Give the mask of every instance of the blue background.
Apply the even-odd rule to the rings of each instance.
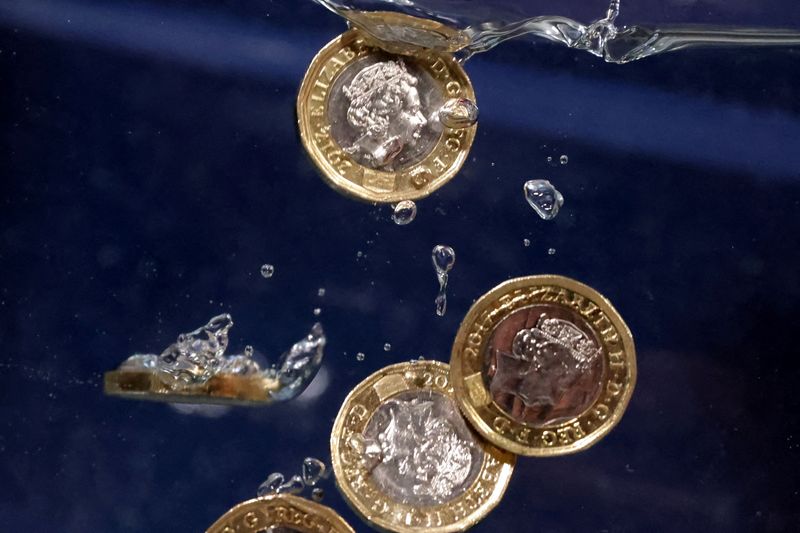
[[[4,531],[201,531],[237,502],[248,499],[271,471],[296,474],[305,455],[328,459],[329,428],[349,388],[380,367],[419,356],[446,361],[460,320],[477,297],[504,279],[536,273],[566,274],[593,286],[611,299],[635,334],[640,378],[624,420],[608,437],[586,452],[561,458],[520,459],[506,496],[476,531],[797,531],[800,527],[798,356],[800,184],[800,49],[683,51],[617,67],[584,53],[541,43],[510,42],[467,63],[482,114],[470,159],[456,179],[419,205],[418,220],[402,228],[391,223],[389,208],[358,203],[329,190],[305,155],[296,131],[294,109],[297,88],[314,53],[345,28],[342,20],[311,2],[230,1],[94,2],[7,0],[0,4],[2,179],[0,201],[0,522]],[[165,405],[104,397],[100,375],[134,352],[156,352],[221,311],[233,314],[232,352],[249,344],[273,359],[308,330],[317,306],[329,339],[323,374],[306,395],[288,404],[199,415],[182,414]],[[541,221],[525,203],[521,184],[531,178],[550,178],[567,200],[554,222]],[[434,316],[435,279],[429,250],[441,242],[457,250],[445,318]],[[328,479],[325,500],[361,531],[369,529],[350,512]],[[777,2],[776,25],[799,20],[796,2]],[[262,263],[275,264],[275,277],[263,280],[258,271]],[[674,19],[710,13],[697,3]]]

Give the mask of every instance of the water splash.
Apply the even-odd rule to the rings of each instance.
[[[283,474],[279,472],[272,472],[267,478],[257,489],[257,495],[261,497],[276,493],[280,487],[284,484],[285,478]]]
[[[563,196],[548,180],[540,179],[526,181],[523,188],[525,198],[528,203],[541,218],[545,220],[553,220],[557,215],[564,202]]]
[[[302,469],[302,479],[307,486],[315,486],[322,480],[328,478],[330,472],[324,462],[314,457],[306,457],[303,462]]]
[[[464,61],[474,54],[486,51],[507,40],[524,36],[539,38],[589,52],[612,63],[625,63],[661,53],[701,46],[800,46],[800,31],[786,29],[684,25],[651,26],[647,25],[616,26],[615,22],[620,12],[620,0],[611,0],[603,16],[587,24],[563,16],[529,16],[517,2],[469,2],[433,0],[313,0],[344,17],[393,52],[422,47],[447,52],[457,52]]]
[[[392,218],[395,224],[400,225],[406,225],[412,222],[415,218],[417,214],[417,207],[414,201],[408,200],[403,200],[395,205],[392,215]]]
[[[444,103],[440,108],[438,112],[439,121],[445,126],[452,129],[462,129],[467,128],[477,123],[479,112],[478,108],[474,101],[466,98],[451,98]]]
[[[442,316],[446,313],[447,303],[446,291],[449,273],[455,262],[455,251],[451,247],[444,245],[436,245],[432,251],[432,262],[435,269],[439,286],[439,290],[435,300],[435,307],[437,316]]]
[[[180,334],[175,342],[160,354],[134,354],[120,364],[119,371],[146,371],[156,373],[161,381],[175,390],[190,389],[203,385],[217,375],[260,376],[277,384],[270,392],[271,400],[282,401],[290,400],[302,393],[318,372],[323,358],[326,338],[321,324],[315,323],[308,334],[292,346],[279,360],[278,364],[267,368],[262,367],[254,358],[254,349],[248,345],[243,354],[225,355],[228,344],[228,334],[234,322],[229,314],[222,314],[211,319],[206,325],[191,332]]]

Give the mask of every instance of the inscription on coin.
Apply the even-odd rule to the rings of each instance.
[[[353,533],[353,529],[333,510],[321,504],[288,494],[273,494],[268,496],[247,501],[237,505],[224,514],[206,532],[208,533]]]

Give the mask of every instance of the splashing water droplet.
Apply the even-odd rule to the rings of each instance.
[[[233,325],[233,320],[229,314],[222,314],[211,319],[206,325],[191,332],[179,334],[177,341],[164,350],[158,357],[158,369],[164,377],[169,377],[177,383],[187,385],[206,383],[224,363],[224,353],[228,344],[228,332]]]
[[[541,218],[545,220],[551,220],[555,218],[564,202],[563,196],[548,180],[538,179],[527,181],[524,185],[524,195],[528,203]]]
[[[284,484],[285,480],[284,475],[278,472],[272,472],[267,478],[257,489],[257,496],[262,497],[271,494],[276,493],[280,487]]]
[[[529,247],[531,244],[531,243],[530,239],[526,238],[524,239],[523,240],[523,244],[525,247]]]
[[[406,225],[412,222],[415,218],[417,214],[417,205],[412,201],[408,200],[404,200],[395,205],[392,217],[395,224],[400,225]]]
[[[315,323],[307,336],[297,342],[286,352],[281,357],[277,366],[276,376],[281,386],[279,390],[273,393],[273,397],[278,400],[290,400],[302,393],[317,373],[321,364],[325,345],[327,340],[320,323]]]
[[[311,495],[312,500],[316,502],[321,502],[324,498],[325,493],[323,489],[321,488],[317,487],[312,490]]]
[[[561,155],[560,158],[560,164],[563,165],[567,165],[569,161],[569,159],[567,155]]]
[[[365,357],[365,354],[362,352],[358,352],[356,355],[356,359],[359,361],[364,361]]]
[[[305,487],[305,485],[302,477],[298,475],[294,475],[289,480],[278,487],[276,491],[279,494],[291,494],[296,495],[301,493]]]
[[[436,312],[437,316],[445,316],[447,303],[446,291],[448,280],[448,274],[455,262],[455,251],[451,247],[444,245],[436,245],[432,251],[432,260],[436,273],[439,284],[439,290],[435,300]]]
[[[467,128],[475,124],[478,119],[479,111],[477,106],[474,101],[466,98],[451,98],[444,103],[439,110],[438,116],[441,123],[445,126],[452,129],[460,129]]]
[[[552,255],[551,256],[556,254],[556,249],[554,248],[549,248],[548,251],[548,255]]]
[[[302,469],[302,478],[306,486],[314,486],[323,479],[327,478],[329,474],[329,471],[323,461],[312,457],[306,457],[303,462]]]
[[[273,265],[269,264],[263,264],[260,269],[261,276],[267,279],[271,278],[273,276],[275,269]]]
[[[391,351],[392,347],[393,346],[389,343],[385,343],[383,347],[384,351],[388,352]]]

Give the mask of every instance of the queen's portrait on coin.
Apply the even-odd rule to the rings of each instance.
[[[372,166],[378,168],[387,166],[397,157],[404,148],[412,146],[416,143],[428,121],[421,111],[420,97],[417,88],[418,80],[407,69],[402,59],[377,62],[363,69],[342,90],[348,101],[347,121],[356,131],[358,136],[351,146],[344,148],[349,154],[359,156]]]
[[[518,420],[536,424],[546,424],[578,415],[589,406],[596,396],[599,371],[601,367],[601,351],[597,342],[572,322],[563,318],[550,317],[545,313],[524,311],[516,320],[507,324],[501,323],[490,347],[489,389],[494,400]],[[524,317],[525,323],[519,323]]]

